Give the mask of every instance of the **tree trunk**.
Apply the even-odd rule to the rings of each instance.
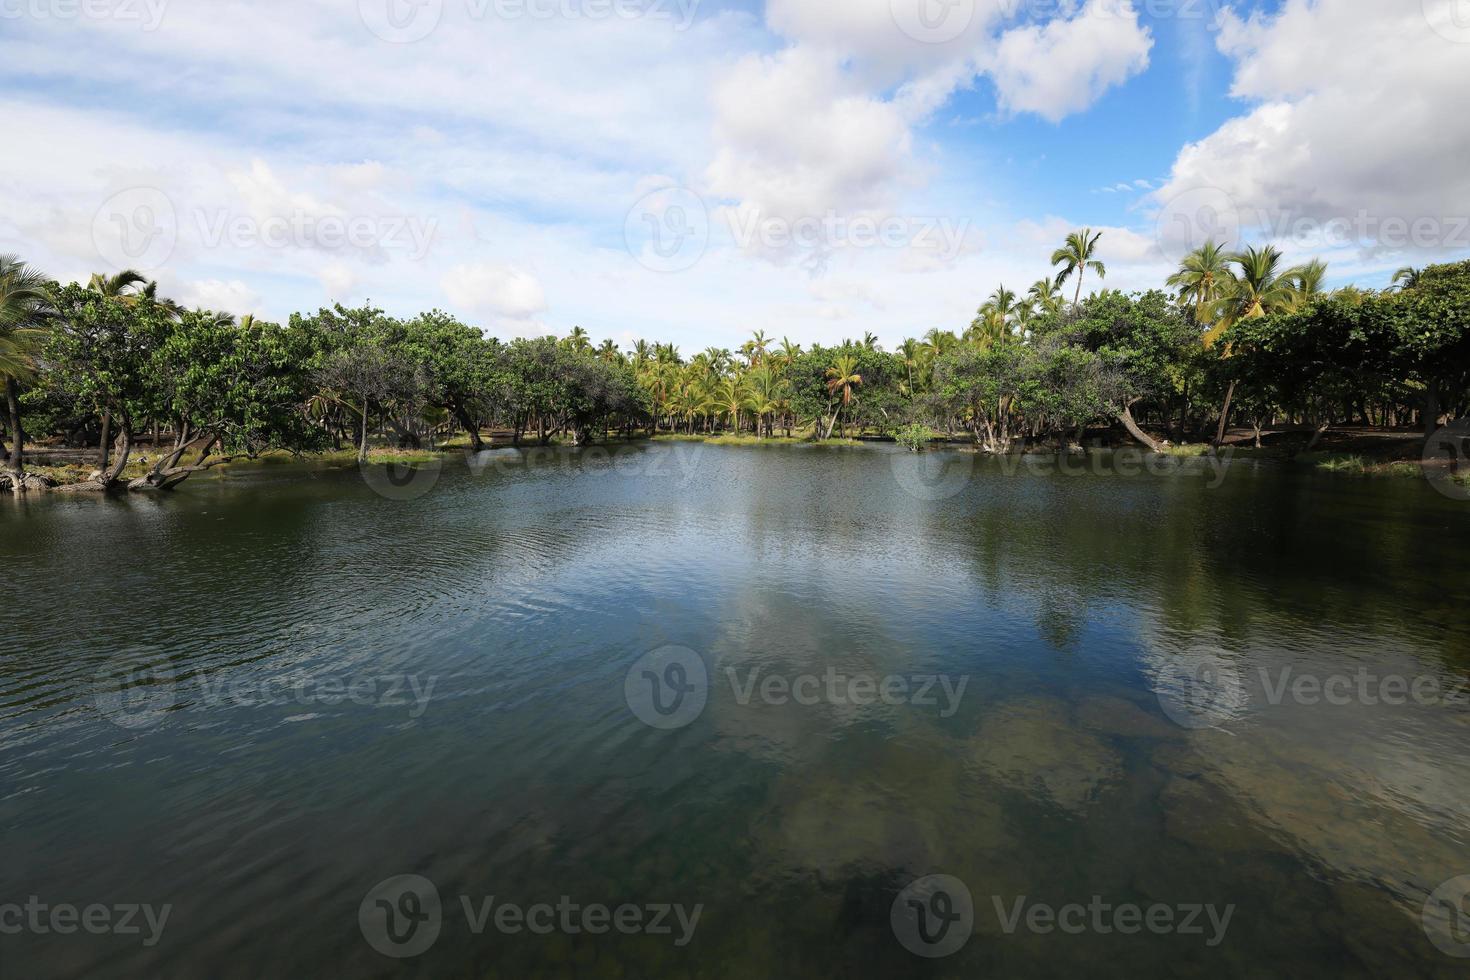
[[[1433,435],[1438,430],[1438,419],[1440,414],[1439,391],[1438,380],[1430,380],[1426,387],[1425,397],[1424,434],[1427,438]]]
[[[1330,419],[1320,423],[1316,428],[1312,436],[1302,451],[1303,453],[1311,452],[1331,426]]]
[[[108,470],[111,450],[111,411],[104,411],[103,415],[100,442],[100,452],[98,469],[100,473],[104,473]]]
[[[1119,417],[1129,434],[1151,451],[1157,452],[1161,449],[1160,445],[1143,431],[1138,425],[1131,412],[1131,406],[1142,399],[1133,399],[1124,405]]]
[[[478,420],[471,419],[466,409],[461,405],[455,404],[454,409],[455,415],[466,431],[470,439],[472,451],[479,453],[483,448],[483,442],[480,434]]]
[[[14,378],[8,377],[5,384],[8,407],[9,427],[12,435],[13,447],[9,454],[7,466],[12,478],[12,485],[19,490],[24,488],[24,454],[25,434],[22,427],[17,385]]]
[[[369,429],[368,414],[365,402],[364,405],[361,420],[358,453],[358,460],[360,464],[367,460],[368,450],[368,433]]]
[[[130,457],[133,441],[130,421],[125,417],[121,420],[119,436],[119,447],[114,459],[110,468],[103,472],[100,481],[104,489],[111,489],[118,481],[126,467]]]
[[[1236,382],[1232,380],[1229,385],[1217,428],[1216,436],[1212,443],[1212,448],[1218,448],[1223,442],[1226,435]]]

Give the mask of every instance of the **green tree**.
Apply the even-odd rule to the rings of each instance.
[[[1093,233],[1091,229],[1086,228],[1068,235],[1064,246],[1053,253],[1050,261],[1053,266],[1063,266],[1055,279],[1058,287],[1075,274],[1077,282],[1074,306],[1080,303],[1082,285],[1085,272],[1090,269],[1101,278],[1106,278],[1105,264],[1095,258],[1102,232]]]
[[[826,372],[828,396],[839,403],[833,412],[824,438],[831,438],[833,427],[852,401],[854,388],[865,383],[863,378],[858,372],[857,359],[851,354],[841,354]]]
[[[0,442],[0,457],[5,462],[13,492],[24,492],[27,486],[24,466],[25,432],[21,417],[20,386],[34,379],[37,366],[36,358],[47,335],[54,310],[50,281],[38,271],[26,265],[13,255],[0,255],[0,377],[4,384],[7,413],[7,426],[12,446],[8,449]]]

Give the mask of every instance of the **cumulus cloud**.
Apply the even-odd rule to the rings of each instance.
[[[714,93],[719,149],[705,174],[710,191],[717,197],[735,202],[719,211],[740,245],[755,253],[784,254],[787,249],[741,231],[774,221],[788,228],[813,219],[875,211],[890,202],[896,184],[912,166],[910,129],[894,103],[866,95],[833,57],[815,49],[797,47],[769,56],[752,56],[739,63]],[[834,241],[820,240],[808,247],[819,253],[837,247]]]
[[[241,280],[227,280],[210,279],[187,283],[180,296],[181,302],[187,307],[243,314],[257,310],[261,303],[261,295]]]
[[[1347,258],[1357,253],[1422,253],[1425,257],[1470,248],[1461,220],[1470,208],[1470,117],[1463,112],[1464,93],[1470,80],[1470,48],[1445,37],[1419,3],[1384,3],[1379,0],[1287,0],[1275,15],[1224,10],[1217,46],[1235,65],[1232,94],[1251,103],[1248,111],[1177,154],[1169,181],[1154,195],[1161,206],[1209,192],[1234,211],[1245,231],[1307,252],[1341,248]],[[1412,234],[1417,222],[1425,235]]]
[[[983,62],[995,85],[1002,108],[1014,112],[1032,112],[1055,123],[1090,106],[1106,91],[1148,68],[1153,41],[1150,30],[1139,23],[1138,14],[1131,3],[1114,0],[1090,0],[1075,17],[1011,29],[1003,34],[994,53]]]
[[[826,215],[892,217],[894,202],[925,179],[925,168],[915,159],[913,129],[981,74],[992,76],[1004,110],[1034,113],[1054,121],[1087,108],[1106,91],[1147,67],[1152,38],[1128,0],[1094,0],[1079,8],[1067,2],[1049,22],[995,32],[1017,9],[1013,0],[983,0],[949,5],[944,14],[957,20],[937,38],[928,35],[918,5],[928,0],[852,0],[841,5],[819,0],[769,0],[766,24],[792,43],[776,53],[745,57],[727,72],[715,90],[715,156],[705,175],[711,193],[729,201],[722,214],[736,228],[771,218],[789,221]],[[782,262],[799,253],[808,267],[822,269],[834,244],[824,241],[816,245],[746,246],[747,251]]]
[[[548,309],[542,286],[535,276],[523,270],[508,266],[480,263],[453,266],[443,277],[441,284],[450,302],[458,308],[467,309],[483,315],[514,320],[526,320]]]

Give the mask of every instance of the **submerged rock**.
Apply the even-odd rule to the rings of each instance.
[[[1122,774],[1121,756],[1101,739],[1078,729],[1064,703],[1051,699],[1004,703],[984,720],[977,735],[972,740],[971,759],[986,772],[1001,781],[1070,810],[1081,810],[1095,799],[1105,784]]]
[[[1077,719],[1083,727],[1106,734],[1128,737],[1167,738],[1177,738],[1183,736],[1183,729],[1161,717],[1150,714],[1132,702],[1111,695],[1084,698],[1077,709]]]

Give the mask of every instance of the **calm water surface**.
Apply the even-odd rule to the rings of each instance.
[[[1464,976],[1467,965],[1431,942],[1470,944],[1470,914],[1425,901],[1444,881],[1470,873],[1470,710],[1456,690],[1470,670],[1470,624],[1463,613],[1470,510],[1416,481],[1313,476],[1239,463],[1219,486],[1208,471],[1161,475],[1027,473],[966,457],[913,458],[870,449],[727,448],[661,444],[533,459],[505,456],[475,472],[457,461],[415,500],[384,497],[356,471],[272,467],[191,483],[165,499],[3,501],[0,511],[0,848],[0,902],[170,906],[160,935],[95,935],[29,928],[0,934],[0,975],[18,977],[505,976],[657,977]],[[465,914],[493,896],[497,906],[548,903],[701,907],[692,935],[601,933],[479,931]],[[945,958],[915,957],[897,936],[890,913],[912,881],[952,875],[970,892],[969,941]],[[1095,901],[1116,905],[1233,908],[1222,936],[1201,914],[1202,934],[1103,931],[1034,929],[1012,911]],[[373,948],[387,926],[373,889],[405,873],[424,877],[440,898],[439,932],[419,955],[394,959]],[[687,683],[689,700],[654,727],[640,689],[670,707],[668,682]],[[1419,684],[1420,697],[1395,698],[1392,677]]]

